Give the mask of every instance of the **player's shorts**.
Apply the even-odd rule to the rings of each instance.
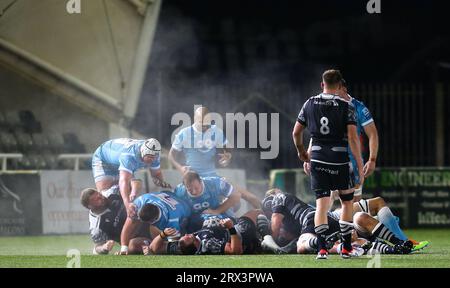
[[[118,181],[119,179],[119,171],[117,166],[108,164],[103,162],[100,157],[100,148],[98,149],[97,149],[93,155],[92,160],[92,170],[95,183],[106,179],[110,179],[114,181]]]
[[[347,190],[353,188],[353,182],[350,176],[350,170],[348,164],[336,165],[325,164],[313,161],[311,161],[311,189],[316,193],[316,197],[318,198],[326,196],[330,196],[331,190]],[[326,193],[329,195],[324,195],[320,193]]]
[[[250,218],[243,216],[237,219],[237,223],[234,228],[238,231],[241,236],[243,248],[243,254],[253,254],[260,251],[260,242],[257,236],[257,228],[254,222]]]
[[[350,176],[355,186],[355,189],[354,196],[361,196],[363,187],[360,183],[361,183],[359,175],[359,171],[355,160],[351,159],[350,164]]]
[[[315,232],[315,225],[314,221],[315,211],[308,215],[307,215],[302,226],[301,234],[309,233],[313,234],[317,234]],[[328,218],[327,216],[329,228],[328,233],[329,235],[333,234],[341,232],[340,231],[340,229],[339,218],[336,218],[334,214],[328,213]]]

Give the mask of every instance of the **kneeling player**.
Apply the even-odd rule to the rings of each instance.
[[[108,254],[112,249],[115,243],[120,241],[120,237],[122,229],[127,218],[127,213],[121,197],[119,187],[116,185],[106,190],[99,192],[95,189],[91,188],[84,189],[81,193],[81,202],[83,206],[90,210],[89,213],[90,231],[91,237],[95,245],[93,250],[93,254]],[[136,228],[136,232],[131,237],[129,254],[142,254],[141,245],[151,241],[151,237],[148,224],[142,223]],[[140,183],[136,181],[132,181],[132,190],[137,191]]]

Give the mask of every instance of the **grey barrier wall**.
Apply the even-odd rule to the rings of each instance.
[[[0,236],[25,235],[37,235],[42,233],[42,222],[40,186],[40,175],[37,173],[29,173],[25,174],[0,174]]]

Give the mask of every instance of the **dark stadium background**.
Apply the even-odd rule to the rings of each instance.
[[[326,68],[340,68],[350,86],[350,94],[366,103],[374,116],[380,136],[379,166],[450,166],[449,134],[444,132],[450,128],[448,101],[450,68],[449,31],[441,1],[382,1],[382,14],[368,14],[366,10],[367,1],[253,1],[170,0],[163,3],[143,93],[133,127],[147,134],[156,132],[165,145],[170,145],[170,136],[173,130],[168,124],[173,113],[180,112],[192,113],[194,104],[204,104],[217,113],[263,111],[280,113],[280,156],[272,161],[260,161],[249,151],[239,151],[240,158],[235,156],[234,167],[257,167],[261,169],[247,169],[250,178],[267,175],[269,169],[299,167],[290,135],[297,114],[304,100],[320,91],[320,75]],[[277,105],[266,104],[258,98],[251,98],[256,94]],[[437,100],[438,89],[447,97]],[[443,83],[439,89],[437,83]]]

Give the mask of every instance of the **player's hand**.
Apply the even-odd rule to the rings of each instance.
[[[182,166],[180,171],[183,175],[187,173],[189,170],[190,172],[191,166]]]
[[[365,179],[366,178],[369,177],[374,171],[376,166],[376,162],[371,160],[369,160],[364,166],[363,170]]]
[[[206,214],[217,215],[221,214],[216,210],[212,209],[207,209],[203,211],[202,210],[202,214]]]
[[[153,177],[153,181],[155,185],[160,187],[165,188],[172,189],[171,185],[163,180],[160,179],[156,177]]]
[[[135,192],[131,192],[129,196],[129,201],[132,202],[135,200],[136,196],[137,196]]]
[[[218,161],[221,167],[227,167],[231,161],[232,155],[232,154],[228,152],[223,152],[225,153],[220,153],[218,154],[220,157],[219,161]]]
[[[298,152],[298,156],[301,161],[306,162],[310,162],[310,157],[307,151],[300,151],[302,152]]]
[[[176,229],[172,228],[167,228],[165,229],[164,229],[163,233],[167,236],[173,236],[177,234],[179,232]]]
[[[225,218],[227,219],[222,219],[221,218],[220,223],[224,228],[228,229],[232,229],[230,228],[234,227],[234,223],[233,222],[230,218]]]
[[[310,176],[311,170],[310,172],[311,166],[310,162],[304,162],[303,166],[304,170],[304,171],[306,174],[306,175]]]
[[[106,253],[106,251],[110,252],[114,246],[115,242],[112,240],[107,241],[105,244],[104,243],[102,247],[103,251],[105,251]]]
[[[135,218],[136,216],[136,205],[132,204],[134,203],[130,203],[126,206],[127,212],[127,214],[129,218]]]
[[[142,246],[143,254],[143,255],[147,256],[153,253],[151,253],[150,245],[146,246],[148,245],[144,245]]]

